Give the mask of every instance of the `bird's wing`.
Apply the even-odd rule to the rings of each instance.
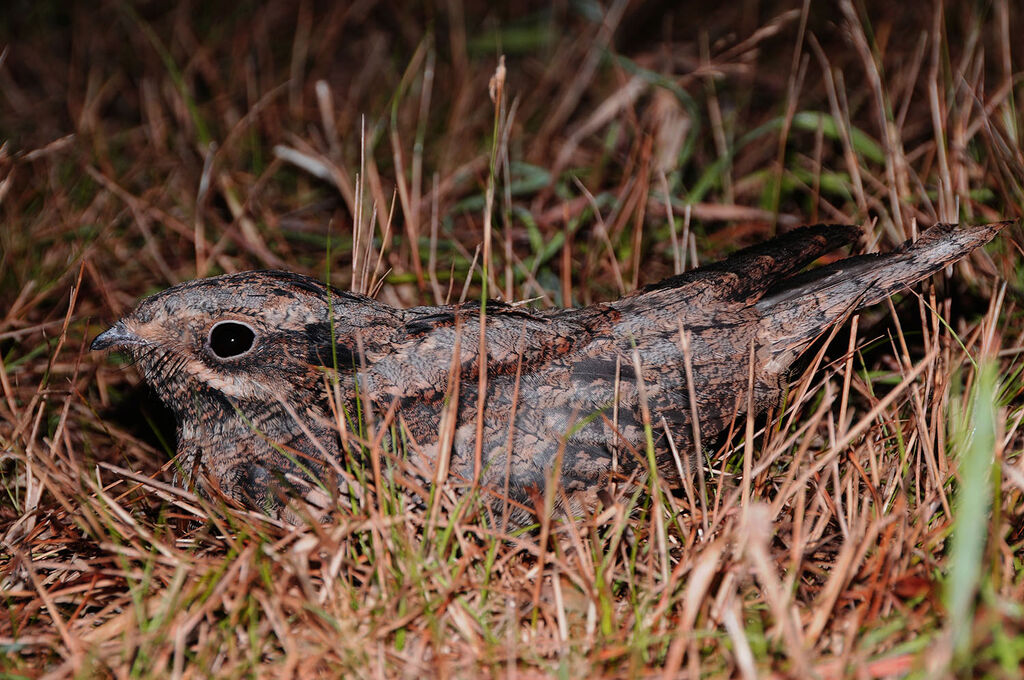
[[[715,291],[721,298],[736,302],[754,299],[774,285],[804,268],[823,255],[858,240],[862,234],[860,228],[852,225],[832,225],[822,224],[796,229],[771,240],[739,250],[724,260],[706,265],[646,287],[632,297],[642,297],[651,293],[682,288],[690,284],[707,280],[713,283]]]

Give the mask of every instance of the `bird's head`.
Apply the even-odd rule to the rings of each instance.
[[[117,349],[126,352],[137,363],[145,379],[180,418],[195,399],[212,401],[227,407],[283,399],[301,403],[322,380],[323,369],[336,364],[343,369],[351,366],[354,338],[363,324],[363,308],[378,309],[383,306],[364,297],[338,291],[312,278],[279,271],[253,271],[201,279],[180,284],[142,300],[134,310],[92,341],[92,350]]]

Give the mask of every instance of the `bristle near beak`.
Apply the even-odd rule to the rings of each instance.
[[[96,337],[91,344],[90,349],[94,351],[107,349],[141,345],[146,344],[144,340],[134,333],[126,328],[123,321],[119,321],[110,328]]]

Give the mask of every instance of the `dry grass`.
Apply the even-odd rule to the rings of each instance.
[[[600,301],[798,223],[829,221],[873,224],[876,247],[887,248],[929,222],[1020,217],[1022,201],[1020,12],[1010,3],[956,4],[942,12],[908,3],[829,4],[743,3],[758,14],[670,9],[655,3],[570,4],[513,11],[454,0],[409,11],[395,4],[232,4],[230,8],[24,3],[0,23],[0,210],[0,476],[0,587],[8,611],[0,624],[3,677],[495,676],[520,677],[1017,677],[1024,659],[1022,321],[1019,228],[923,290],[863,314],[838,332],[795,378],[784,412],[765,422],[743,424],[686,488],[622,497],[598,515],[513,537],[499,536],[472,499],[436,488],[436,516],[408,502],[411,481],[384,451],[380,474],[364,471],[364,492],[329,525],[293,528],[209,503],[169,485],[173,427],[130,368],[86,351],[90,337],[145,294],[196,276],[257,267],[288,267],[407,306],[486,294],[545,306]],[[501,52],[507,70],[498,107],[486,95]]]

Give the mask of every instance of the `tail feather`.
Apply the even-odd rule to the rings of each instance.
[[[798,353],[822,331],[844,316],[857,310],[877,303],[954,263],[989,241],[1004,228],[1014,222],[998,222],[990,224],[960,227],[950,224],[938,224],[928,229],[914,242],[909,241],[891,252],[851,257],[788,279],[768,291],[755,305],[765,317],[765,331],[776,355],[786,351]]]

